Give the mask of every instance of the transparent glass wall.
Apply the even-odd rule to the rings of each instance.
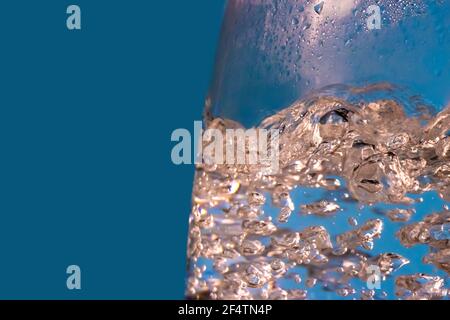
[[[242,164],[205,163],[197,165],[189,233],[187,298],[199,299],[448,299],[450,252],[450,43],[450,0],[331,0],[317,1],[229,0],[226,9],[213,80],[206,102],[205,126],[223,131],[227,129],[277,130],[279,172],[268,174],[263,164]]]

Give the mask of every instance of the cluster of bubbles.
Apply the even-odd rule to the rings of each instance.
[[[191,299],[312,299],[319,296],[317,292],[331,292],[338,297],[358,299],[379,299],[395,297],[405,299],[438,299],[450,297],[446,279],[450,274],[450,212],[446,204],[440,212],[433,213],[410,223],[417,215],[416,205],[422,201],[420,196],[433,191],[444,204],[450,202],[450,107],[437,112],[421,103],[412,106],[401,99],[394,98],[393,89],[387,83],[364,88],[340,88],[340,94],[331,95],[329,91],[298,102],[264,120],[258,127],[278,130],[280,145],[279,159],[281,168],[278,174],[266,175],[262,165],[198,165],[194,187],[188,246],[189,273],[186,294]],[[394,290],[380,292],[368,287],[375,266],[381,280],[394,279]],[[421,264],[435,266],[441,275],[419,273],[399,274],[399,269],[409,264],[415,264],[415,270],[424,270]],[[320,191],[320,198],[309,202],[306,197],[299,199],[292,196],[298,188]],[[213,119],[207,126],[221,129],[241,127],[238,123],[223,119]],[[389,204],[390,209],[383,210],[379,218],[364,218],[365,208]],[[428,252],[421,260],[407,254],[411,247],[419,245],[428,246]],[[389,249],[392,237],[402,245],[402,254]],[[303,224],[310,216],[322,223]],[[347,202],[356,205],[348,212]],[[347,230],[341,227],[345,215]],[[333,198],[329,196],[336,193],[341,196]]]

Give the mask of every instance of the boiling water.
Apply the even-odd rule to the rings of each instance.
[[[438,112],[415,96],[405,95],[389,84],[379,84],[363,88],[333,87],[311,96],[265,119],[257,128],[278,129],[280,173],[268,176],[263,165],[197,165],[189,230],[187,297],[194,299],[447,299],[450,295],[450,146],[450,106]],[[215,118],[208,122],[208,127],[221,129],[241,127],[238,123],[225,119]]]

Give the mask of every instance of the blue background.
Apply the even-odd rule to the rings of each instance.
[[[208,88],[224,6],[224,0],[169,1],[43,0],[39,1],[3,0],[0,5],[0,142],[1,149],[0,182],[0,298],[67,299],[91,298],[114,299],[167,299],[184,298],[185,252],[193,173],[193,166],[174,166],[170,160],[171,132],[177,128],[193,129],[193,121],[201,119],[204,98]],[[80,5],[82,13],[82,31],[69,31],[66,27],[66,7],[71,4]],[[69,291],[66,287],[66,266],[78,264],[82,271],[82,291]]]

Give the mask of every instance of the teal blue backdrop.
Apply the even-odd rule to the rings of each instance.
[[[2,0],[0,7],[0,299],[172,299],[183,298],[187,225],[194,167],[190,166],[177,167],[171,163],[170,152],[173,145],[169,136],[175,128],[192,128],[194,120],[201,119],[204,98],[209,85],[224,6],[224,0],[166,1],[126,0]],[[82,30],[69,32],[66,27],[66,7],[71,4],[80,5],[82,14]],[[72,264],[80,265],[82,290],[70,292],[66,287],[66,267]]]

